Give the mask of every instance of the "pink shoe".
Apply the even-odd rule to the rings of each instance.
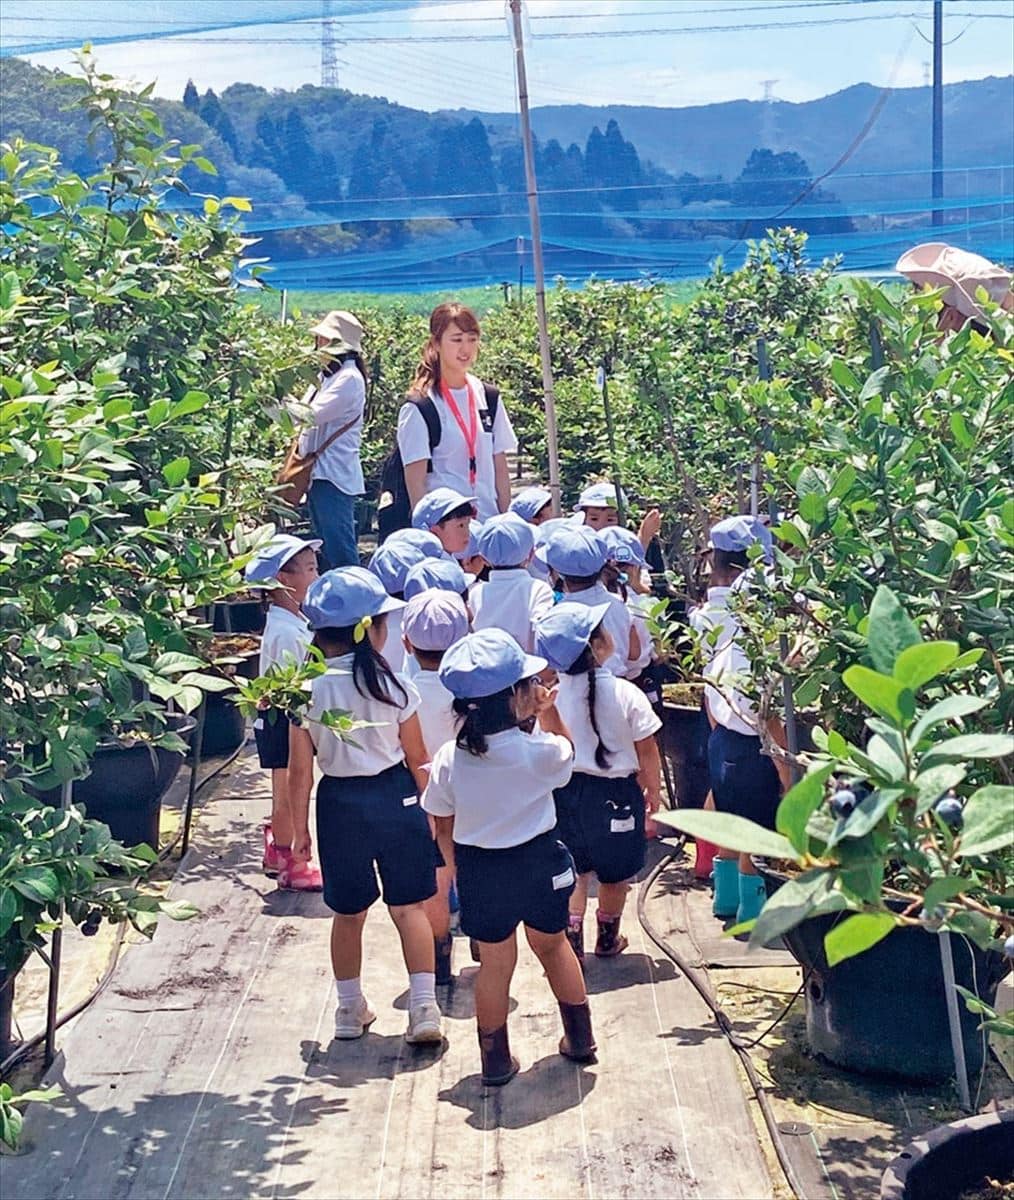
[[[265,874],[271,877],[276,876],[285,867],[287,860],[287,852],[276,847],[274,841],[270,822],[266,822],[263,827],[263,845],[262,868]]]
[[[310,862],[293,860],[290,856],[286,856],[285,864],[278,874],[277,882],[279,889],[297,891],[320,892],[324,889],[320,869]]]

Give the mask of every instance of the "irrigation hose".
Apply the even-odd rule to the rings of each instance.
[[[124,921],[119,925],[113,946],[111,959],[105,971],[93,989],[87,996],[64,1013],[58,1015],[53,1027],[54,1032],[85,1010],[102,994],[119,962],[128,923]],[[30,1055],[38,1045],[45,1042],[48,1030],[43,1031],[24,1042],[6,1058],[0,1062],[0,1080]],[[246,744],[245,738],[239,747],[198,781],[195,790],[195,795],[236,760],[242,752]],[[182,826],[175,836],[158,854],[158,862],[165,862],[182,838]],[[140,877],[135,877],[128,882],[131,887],[139,881]]]
[[[637,917],[644,931],[651,940],[673,963],[694,988],[711,1012],[718,1026],[740,1058],[761,1110],[776,1155],[787,1182],[797,1200],[805,1200],[805,1191],[787,1151],[763,1084],[749,1055],[748,1048],[758,1043],[787,1013],[796,996],[761,1037],[749,1043],[742,1042],[735,1033],[727,1016],[714,999],[707,985],[698,978],[697,972],[662,936],[646,916],[645,906],[648,893],[664,869],[675,861],[684,842],[682,838],[676,847],[660,860],[641,884],[637,899]],[[796,995],[801,994],[805,979]]]

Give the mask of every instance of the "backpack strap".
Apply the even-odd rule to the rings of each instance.
[[[430,453],[430,457],[427,461],[427,472],[432,471],[432,453],[440,443],[442,435],[442,428],[439,414],[432,396],[428,392],[424,395],[409,394],[404,402],[415,406],[426,423]]]

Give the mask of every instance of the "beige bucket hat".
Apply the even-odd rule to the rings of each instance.
[[[897,261],[896,270],[918,285],[928,285],[934,288],[946,288],[942,298],[944,304],[956,309],[966,317],[983,319],[985,315],[976,298],[977,289],[984,288],[992,301],[1006,307],[1011,306],[1011,273],[977,254],[943,243],[932,242],[919,245],[905,252]]]
[[[309,331],[315,335],[328,339],[333,349],[341,349],[361,353],[363,327],[357,318],[350,312],[343,310],[331,310],[324,319]]]

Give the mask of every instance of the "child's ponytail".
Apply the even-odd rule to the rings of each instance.
[[[475,756],[485,755],[488,750],[487,736],[518,726],[513,705],[515,686],[489,696],[470,699],[454,698],[453,711],[461,722],[456,737],[456,745]]]
[[[600,770],[605,770],[609,765],[612,753],[605,745],[602,739],[598,724],[596,709],[596,693],[597,689],[596,670],[599,665],[590,644],[566,672],[567,675],[574,676],[586,673],[588,686],[588,714],[590,723],[597,740],[595,755],[595,763]]]
[[[408,701],[408,694],[383,656],[374,647],[367,633],[360,625],[319,629],[314,636],[314,643],[327,658],[352,651],[353,657],[353,682],[357,692],[364,697],[369,697],[379,702],[399,708],[404,708]],[[374,617],[373,622],[387,619],[384,617]],[[360,635],[356,638],[357,629]]]

